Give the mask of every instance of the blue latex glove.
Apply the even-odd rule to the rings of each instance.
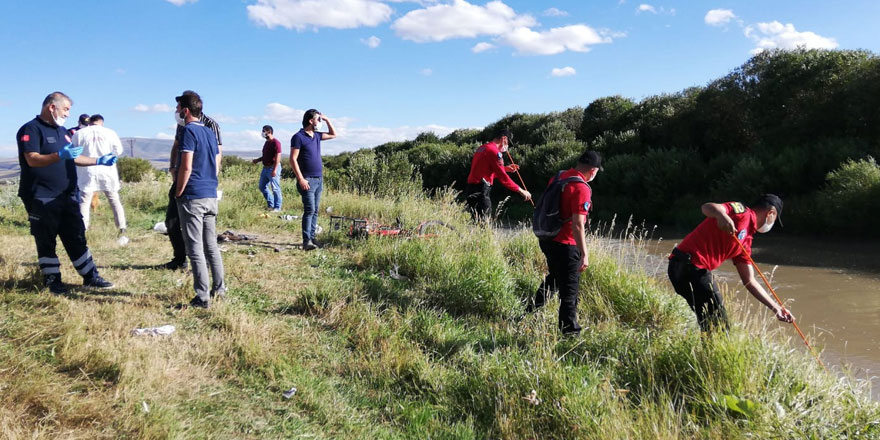
[[[96,163],[97,165],[110,166],[114,165],[118,161],[118,156],[112,153],[98,157]]]
[[[71,160],[76,158],[83,152],[83,147],[74,145],[70,143],[63,147],[58,152],[59,158],[62,160]]]

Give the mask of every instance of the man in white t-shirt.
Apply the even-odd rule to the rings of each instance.
[[[80,208],[86,230],[89,226],[90,212],[90,203],[95,192],[100,191],[104,192],[111,206],[119,232],[118,244],[123,245],[128,244],[128,239],[125,234],[126,230],[126,217],[119,196],[120,185],[117,167],[115,165],[104,167],[77,167],[78,186],[82,197]],[[107,154],[121,155],[123,151],[122,143],[116,132],[103,126],[104,120],[101,115],[97,114],[89,118],[91,125],[77,131],[72,138],[72,144],[83,147],[82,156],[97,157]]]

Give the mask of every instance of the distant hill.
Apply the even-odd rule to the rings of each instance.
[[[142,158],[148,160],[156,169],[166,169],[168,165],[169,153],[173,144],[172,140],[145,138],[125,137],[121,138],[124,148],[123,156]],[[10,158],[6,159],[0,159],[0,179],[4,179],[16,177],[20,174],[19,164],[17,158]],[[259,151],[225,151],[224,155],[232,155],[239,156],[243,158],[255,158],[260,154]]]

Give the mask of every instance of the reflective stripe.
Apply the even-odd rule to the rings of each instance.
[[[51,267],[45,267],[41,268],[41,273],[46,275],[51,274],[59,274],[61,273],[60,268],[59,266],[55,266]]]
[[[80,258],[72,262],[75,267],[82,265],[88,260],[92,258],[91,257],[90,251],[87,250]]]
[[[38,263],[41,265],[47,265],[51,264],[60,265],[60,262],[58,258],[46,257],[41,257],[43,258],[38,258]]]
[[[91,272],[96,267],[93,261],[91,261],[90,263],[83,268],[82,269],[78,269],[78,273],[83,276]]]

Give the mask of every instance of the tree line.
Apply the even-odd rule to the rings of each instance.
[[[516,145],[511,151],[528,189],[539,193],[558,170],[568,168],[586,147],[600,151],[605,158],[605,170],[593,183],[596,217],[608,219],[614,215],[665,225],[692,226],[700,217],[698,206],[705,201],[739,200],[748,203],[761,193],[773,192],[786,200],[785,232],[880,236],[876,219],[880,214],[880,168],[874,159],[880,155],[880,58],[865,50],[815,50],[767,51],[753,57],[740,67],[706,85],[635,100],[621,96],[602,97],[582,107],[541,114],[510,114],[482,129],[459,129],[441,138],[432,133],[422,133],[412,140],[386,143],[370,149],[344,153],[325,159],[328,184],[369,194],[388,195],[421,189],[434,190],[448,186],[463,189],[473,152],[499,125],[510,128]],[[511,214],[526,215],[529,209],[512,200]]]

